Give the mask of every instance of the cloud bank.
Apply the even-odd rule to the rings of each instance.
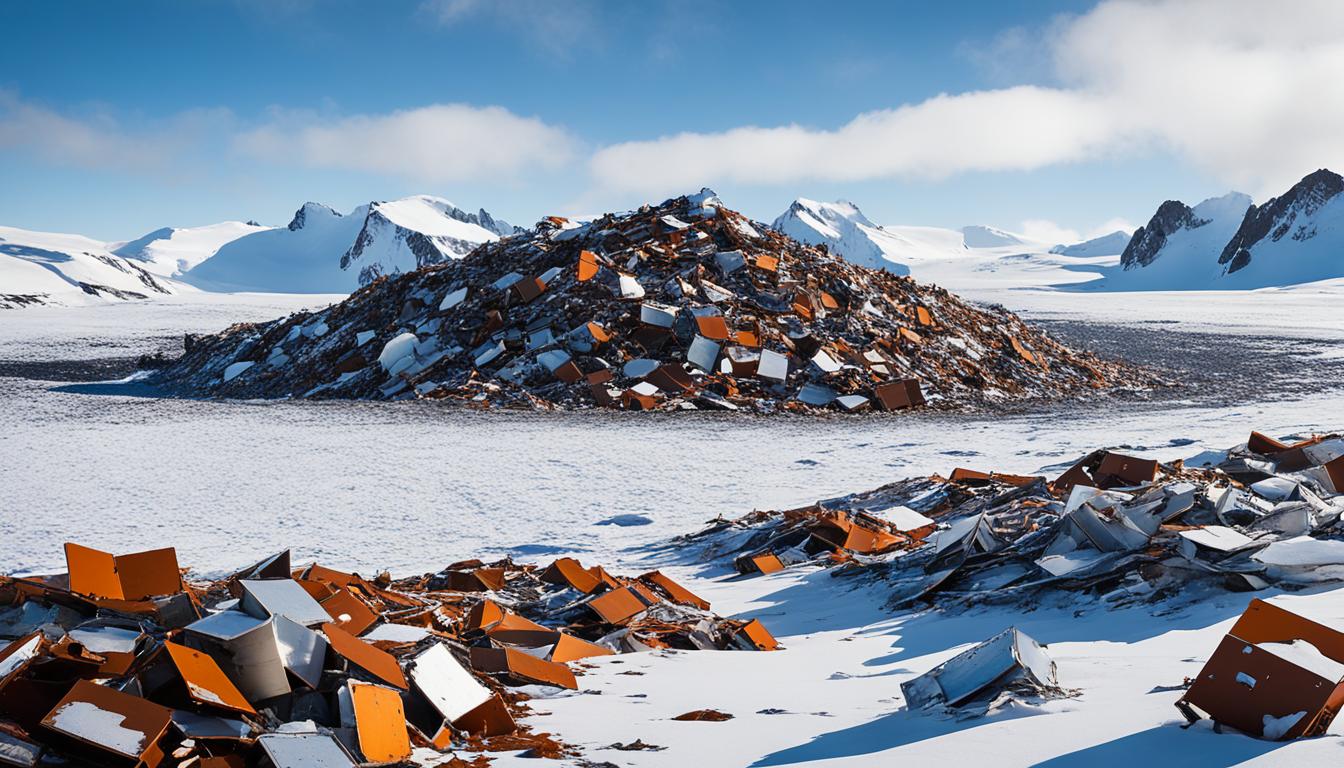
[[[1052,82],[936,96],[921,102],[862,114],[833,129],[793,125],[766,127],[746,126],[715,133],[686,133],[616,144],[599,150],[591,159],[591,172],[600,188],[652,197],[715,182],[771,185],[818,181],[841,182],[893,178],[939,178],[966,172],[1022,170],[1151,150],[1169,151],[1226,182],[1257,192],[1278,190],[1319,165],[1344,166],[1344,91],[1337,83],[1344,66],[1344,2],[1305,0],[1284,4],[1247,0],[1110,0],[1081,16],[1057,19],[1040,32],[1039,51],[1048,61]],[[1022,30],[1011,30],[1011,45],[990,45],[1006,55],[1021,51]]]

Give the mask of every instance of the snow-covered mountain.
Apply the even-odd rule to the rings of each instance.
[[[1163,203],[1147,225],[1137,230],[1122,255],[1119,267],[1088,288],[1107,290],[1166,290],[1249,289],[1293,285],[1344,276],[1344,179],[1336,173],[1322,169],[1309,174],[1283,194],[1256,206],[1246,194],[1234,193],[1208,200],[1192,208],[1172,199]]]
[[[1022,236],[989,226],[983,225],[962,226],[961,231],[966,248],[993,248],[1008,247],[1017,248],[1033,244]]]
[[[1107,270],[1103,279],[1085,287],[1100,290],[1174,290],[1212,287],[1220,271],[1215,259],[1241,222],[1252,202],[1250,196],[1233,191],[1223,196],[1208,199],[1193,207],[1176,200],[1164,201],[1146,225],[1137,229],[1122,253],[1119,265]]]
[[[799,198],[771,224],[773,228],[798,240],[827,247],[848,260],[864,266],[878,267],[957,290],[972,288],[1037,286],[1083,281],[1097,277],[1096,271],[1088,273],[1077,270],[1093,268],[1099,261],[1112,261],[1128,241],[1128,235],[1121,232],[1074,245],[1056,245],[986,225],[965,226],[959,229],[902,225],[877,225],[865,216],[855,204],[845,201],[828,203]]]
[[[129,242],[108,244],[109,249],[118,256],[140,262],[145,269],[159,275],[174,277],[186,272],[212,256],[224,245],[243,236],[270,229],[255,222],[229,221],[206,226],[187,228],[164,227]]]
[[[1286,192],[1246,211],[1239,227],[1222,248],[1217,260],[1222,269],[1218,281],[1220,287],[1243,288],[1303,283],[1344,276],[1344,187],[1344,178],[1331,171],[1322,169],[1309,174]]]
[[[1123,253],[1131,239],[1132,233],[1121,230],[1117,231],[1078,243],[1072,244],[1059,244],[1049,249],[1050,253],[1060,255],[1082,257],[1115,256]]]
[[[137,261],[116,255],[102,242],[78,235],[39,232],[0,226],[0,308],[53,304],[70,306],[97,303],[105,301],[139,299],[169,295],[192,289],[177,282],[152,273]]]
[[[772,228],[803,243],[814,245],[822,245],[851,262],[864,267],[885,269],[896,274],[909,274],[910,270],[906,262],[915,244],[874,224],[852,203],[845,201],[826,203],[798,197],[772,224]]]
[[[324,205],[310,202],[300,208],[287,227],[257,232],[227,243],[212,257],[187,273],[182,279],[206,290],[333,293],[349,293],[385,274],[404,272],[465,255],[478,245],[522,230],[491,216],[488,212],[468,213],[448,201],[430,196],[416,196],[388,202],[372,202],[344,215]]]

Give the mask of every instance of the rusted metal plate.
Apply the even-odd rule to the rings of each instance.
[[[403,760],[411,755],[411,745],[401,699],[397,691],[382,686],[351,681],[349,685],[355,718],[359,749],[367,762],[393,762]]]
[[[163,760],[163,753],[159,743],[171,723],[171,710],[149,701],[80,679],[42,721],[42,725],[97,749],[153,768]]]
[[[234,684],[225,674],[211,657],[197,650],[169,641],[164,647],[185,684],[190,698],[203,705],[218,707],[247,714],[256,714],[255,710]]]
[[[397,688],[405,690],[408,685],[400,665],[393,656],[363,641],[342,629],[334,623],[322,624],[322,629],[332,649],[343,658],[368,673]]]

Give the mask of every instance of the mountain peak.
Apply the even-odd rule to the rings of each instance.
[[[1314,238],[1318,231],[1314,219],[1316,214],[1344,191],[1344,178],[1328,169],[1318,169],[1303,178],[1282,195],[1271,199],[1259,206],[1249,206],[1239,228],[1220,253],[1218,263],[1225,266],[1224,274],[1233,274],[1246,268],[1252,261],[1252,249],[1266,239],[1275,244],[1288,235],[1294,241],[1302,242]]]
[[[291,231],[297,231],[301,229],[316,216],[334,218],[340,218],[342,214],[323,204],[309,201],[300,207],[287,227]]]
[[[967,247],[974,248],[988,248],[1021,245],[1025,243],[1022,238],[1012,233],[989,226],[983,225],[962,226],[961,231]]]

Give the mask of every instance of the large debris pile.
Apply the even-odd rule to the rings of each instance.
[[[545,568],[474,561],[457,563],[438,573],[395,581],[386,575],[370,580],[314,564],[292,570],[287,551],[217,582],[187,582],[171,548],[118,556],[67,543],[68,573],[41,577],[0,577],[0,638],[13,642],[0,646],[0,765],[171,765],[181,768],[351,766],[356,763],[469,765],[447,753],[528,750],[532,756],[562,757],[571,748],[514,720],[528,712],[529,685],[576,690],[584,659],[656,648],[774,650],[778,645],[759,620],[737,621],[712,615],[707,603],[659,571],[626,579],[564,557]]]
[[[1106,388],[1143,389],[1160,383],[1151,373],[1067,348],[1002,308],[977,308],[934,286],[851,264],[823,249],[804,245],[735,214],[708,191],[581,224],[552,217],[528,232],[483,245],[459,261],[375,282],[334,307],[267,323],[237,325],[215,336],[189,338],[185,355],[154,376],[169,389],[183,394],[236,397],[443,398],[478,404],[540,408],[609,406],[633,409],[893,410],[933,403],[949,405],[1071,395]]]
[[[894,606],[926,602],[942,605],[1030,600],[1045,590],[1085,591],[1123,601],[1153,601],[1196,597],[1200,583],[1223,589],[1246,590],[1344,580],[1344,438],[1320,435],[1289,445],[1254,432],[1251,439],[1203,468],[1146,460],[1106,451],[1093,452],[1055,479],[987,473],[959,468],[948,477],[916,478],[786,512],[755,512],[735,520],[720,519],[678,543],[699,545],[705,558],[730,558],[742,573],[770,572],[803,562],[835,567],[834,574],[866,574],[895,583]]]

